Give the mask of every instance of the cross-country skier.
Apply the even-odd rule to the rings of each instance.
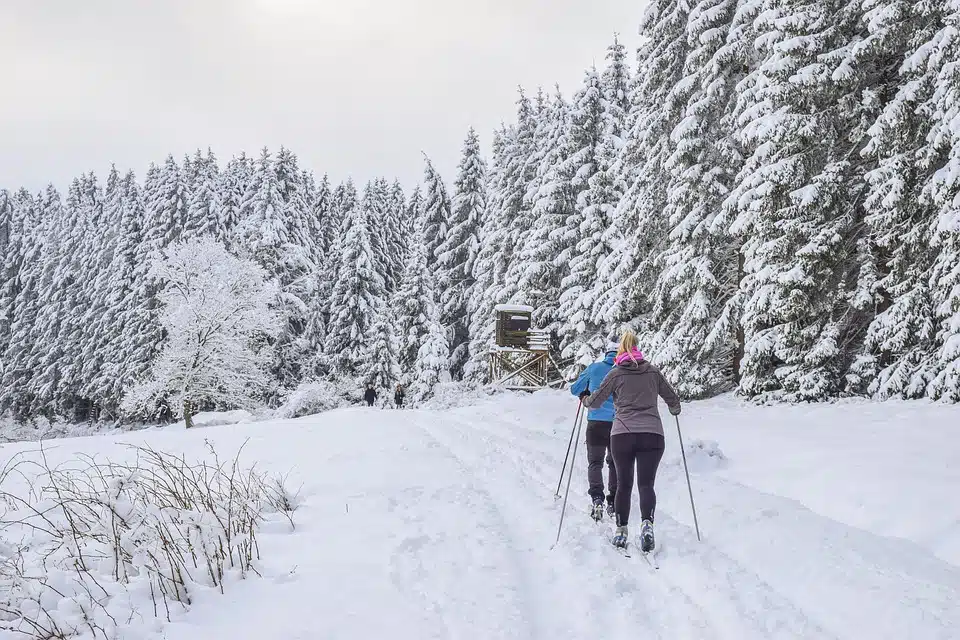
[[[615,413],[613,397],[606,400],[601,406],[590,410],[587,417],[586,447],[587,447],[589,495],[592,499],[591,515],[596,520],[602,519],[604,507],[603,463],[606,456],[608,474],[607,511],[610,517],[614,517],[614,503],[617,490],[617,474],[610,448],[610,436]],[[588,366],[570,388],[573,396],[580,396],[585,392],[599,388],[604,379],[613,368],[619,345],[613,341],[608,346],[604,359]]]
[[[601,406],[612,394],[615,407],[615,419],[611,434],[611,447],[619,484],[615,505],[617,527],[613,542],[615,546],[626,547],[628,538],[628,524],[635,465],[641,515],[641,548],[645,553],[653,550],[655,543],[653,527],[656,499],[654,484],[657,470],[665,449],[664,432],[658,409],[658,396],[664,399],[673,415],[681,413],[680,401],[676,393],[657,368],[645,360],[637,345],[637,337],[628,329],[621,339],[614,367],[593,394],[585,393],[580,397],[586,407]]]
[[[366,402],[369,407],[373,407],[375,401],[377,397],[377,393],[372,384],[368,384],[364,394],[364,398]]]
[[[405,396],[405,392],[403,388],[400,384],[397,384],[395,392],[395,398],[394,398],[396,406],[398,409],[402,408]]]

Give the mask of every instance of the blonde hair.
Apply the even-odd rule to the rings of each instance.
[[[637,337],[632,330],[628,329],[622,335],[619,345],[618,354],[628,353],[638,348],[638,341]]]

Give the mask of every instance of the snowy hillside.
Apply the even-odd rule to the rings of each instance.
[[[960,507],[956,408],[920,403],[845,403],[815,406],[745,406],[729,398],[688,404],[681,416],[703,541],[697,544],[673,423],[668,423],[666,455],[658,478],[660,571],[655,573],[640,557],[622,558],[609,544],[610,524],[595,525],[587,516],[585,460],[580,446],[561,543],[552,549],[562,503],[553,498],[576,405],[567,393],[542,392],[532,396],[498,396],[461,409],[391,411],[351,408],[295,420],[140,432],[54,441],[46,449],[51,465],[87,454],[123,459],[133,443],[188,457],[203,456],[208,443],[229,457],[249,438],[242,459],[272,473],[292,472],[288,482],[302,487],[293,533],[283,520],[268,520],[259,536],[262,578],[229,579],[224,591],[194,587],[189,611],[173,610],[171,623],[152,624],[152,611],[139,611],[121,638],[160,637],[182,640],[218,638],[591,638],[957,638],[960,630]],[[3,463],[19,452],[34,457],[37,444],[5,444],[0,452]]]

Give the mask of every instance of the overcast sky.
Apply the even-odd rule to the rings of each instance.
[[[300,156],[302,165],[339,181],[349,175],[361,183],[380,174],[412,185],[422,174],[422,151],[430,155],[446,177],[452,176],[468,126],[477,127],[487,154],[491,131],[503,120],[512,120],[517,86],[550,88],[557,81],[568,95],[592,63],[602,64],[606,47],[616,31],[632,51],[638,42],[637,30],[645,2],[637,0],[0,0],[0,187],[39,189],[49,181],[62,188],[77,174],[94,169],[102,178],[111,162],[142,177],[148,163],[210,145],[223,162],[242,149],[253,155],[263,146],[287,146]]]

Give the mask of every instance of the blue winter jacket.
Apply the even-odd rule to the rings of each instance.
[[[579,397],[582,392],[586,391],[595,392],[600,386],[605,377],[614,368],[615,351],[607,352],[603,361],[597,362],[588,366],[570,388],[572,395]],[[604,421],[613,422],[615,415],[613,396],[611,395],[599,408],[591,409],[588,413],[588,420]]]

